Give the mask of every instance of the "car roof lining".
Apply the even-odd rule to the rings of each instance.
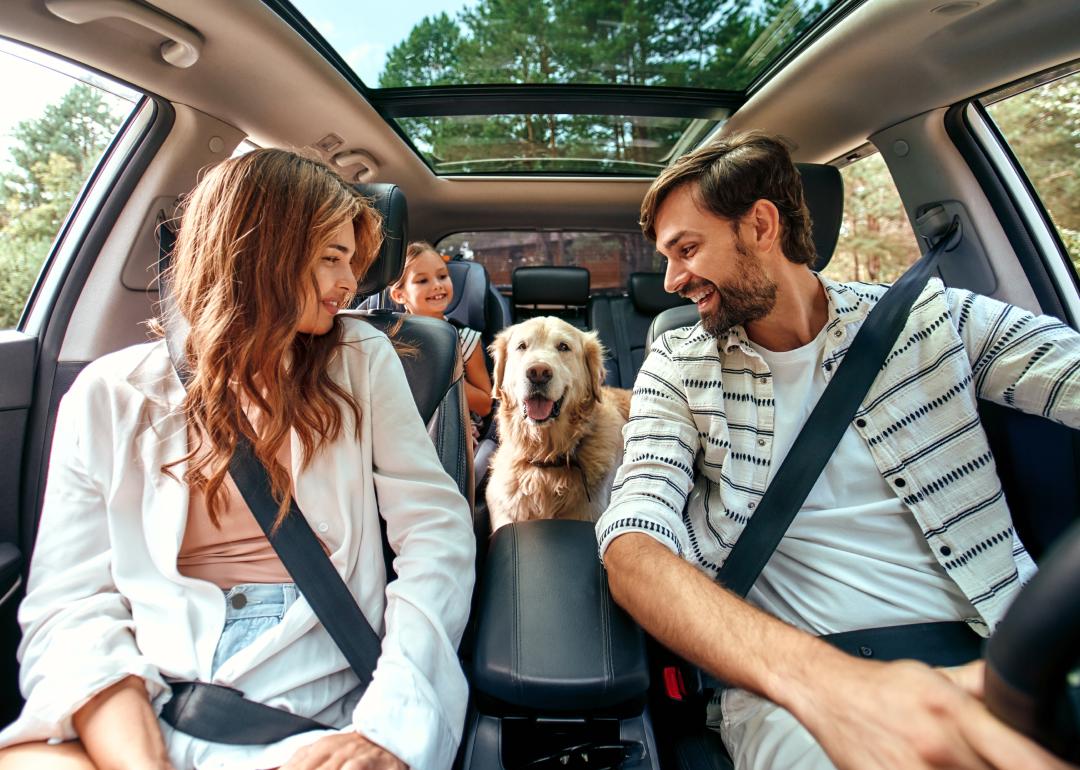
[[[60,21],[34,0],[10,0],[5,4],[4,31],[11,37],[68,55],[176,103],[187,104],[238,128],[259,145],[306,148],[331,132],[344,138],[344,148],[364,149],[380,162],[376,181],[394,181],[408,194],[416,235],[432,237],[456,230],[516,226],[525,219],[534,227],[581,227],[625,229],[632,226],[647,181],[528,177],[437,178],[350,81],[272,10],[261,3],[192,4],[179,0],[155,0],[157,6],[200,31],[207,38],[200,60],[188,71],[165,64],[156,51],[161,39],[124,21],[100,21],[87,28]],[[1028,72],[1061,65],[1080,54],[1074,30],[1080,26],[1080,4],[1050,3],[1033,5],[1022,0],[999,0],[963,15],[947,17],[931,12],[940,3],[877,0],[862,4],[820,35],[790,64],[761,86],[728,122],[723,131],[753,127],[780,133],[791,142],[796,160],[824,163],[866,142],[867,137],[912,116],[1011,81]]]

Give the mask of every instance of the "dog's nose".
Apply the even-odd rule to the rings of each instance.
[[[527,377],[530,382],[537,385],[547,384],[552,379],[552,370],[549,366],[542,364],[537,364],[527,368]]]

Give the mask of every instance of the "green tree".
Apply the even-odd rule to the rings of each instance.
[[[393,47],[389,52],[379,82],[380,87],[413,87],[447,85],[459,82],[461,67],[461,34],[458,24],[444,12],[437,15],[425,18],[416,24],[404,41]]]
[[[13,143],[10,152],[11,170],[0,176],[0,328],[9,328],[15,325],[49,249],[82,186],[119,127],[122,120],[100,90],[78,82],[57,103],[47,106],[41,117],[19,123],[12,132]]]
[[[1080,75],[1075,74],[999,101],[988,109],[1032,183],[1055,224],[1076,269],[1080,272]]]
[[[890,283],[900,276],[920,255],[917,242],[886,164],[879,153],[843,167],[842,172],[844,184],[844,211],[839,242],[825,273],[833,280]]]

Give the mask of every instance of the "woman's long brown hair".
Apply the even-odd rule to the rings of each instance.
[[[287,515],[291,476],[275,457],[293,428],[303,448],[302,463],[305,467],[323,444],[338,439],[346,427],[345,412],[352,413],[352,428],[359,437],[360,409],[353,397],[329,378],[328,365],[342,343],[342,324],[338,318],[328,333],[319,335],[296,332],[306,295],[318,302],[314,265],[341,224],[353,222],[357,248],[350,267],[358,280],[372,264],[381,242],[381,219],[360,194],[324,164],[287,151],[264,148],[223,162],[208,172],[185,201],[169,279],[178,310],[192,327],[185,348],[191,375],[184,406],[194,443],[188,455],[170,465],[188,461],[184,482],[204,492],[211,521],[218,526],[226,495],[225,479],[240,433],[251,441],[257,458],[268,470],[275,498],[281,502],[275,527]],[[257,429],[246,419],[245,408],[258,414]]]

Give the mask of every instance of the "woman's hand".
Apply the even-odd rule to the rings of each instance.
[[[346,732],[326,736],[298,750],[293,756],[280,770],[407,770],[407,766],[394,755],[356,732]]]

